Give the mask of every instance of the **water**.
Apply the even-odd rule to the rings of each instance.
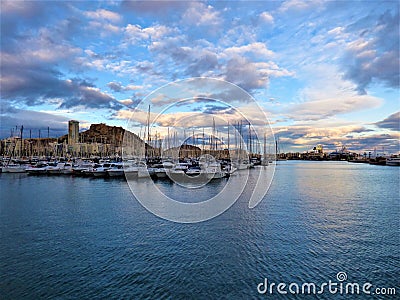
[[[225,213],[212,220],[196,224],[182,224],[166,221],[151,214],[134,199],[125,180],[64,177],[39,177],[15,174],[0,174],[1,197],[0,206],[0,299],[38,298],[81,299],[104,298],[159,299],[226,299],[279,298],[277,293],[261,295],[257,292],[257,285],[262,281],[292,283],[336,281],[337,272],[346,272],[349,282],[372,283],[374,287],[395,287],[400,294],[399,219],[400,214],[399,191],[399,168],[339,162],[279,162],[271,188],[263,201],[251,211],[248,207],[248,191]],[[208,186],[201,191],[185,193],[174,184],[163,182],[157,183],[161,189],[183,199],[190,198],[220,189],[226,184],[223,180]],[[319,299],[331,299],[332,295],[326,292]],[[305,298],[300,295],[287,295],[281,298]]]

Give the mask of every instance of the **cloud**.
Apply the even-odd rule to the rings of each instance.
[[[387,152],[397,152],[399,149],[398,138],[400,137],[400,133],[386,134],[377,133],[363,126],[352,124],[347,124],[339,121],[327,123],[313,122],[309,124],[295,125],[286,127],[282,126],[275,128],[275,136],[279,139],[281,147],[281,152],[293,151],[297,148],[299,152],[310,150],[317,144],[322,144],[327,152],[346,146],[351,151],[363,152],[376,148],[382,149],[383,146]]]
[[[134,24],[128,24],[125,28],[126,39],[130,41],[130,43],[134,44],[138,42],[143,41],[151,40],[153,41],[160,40],[171,34],[177,33],[177,30],[175,28],[171,28],[164,25],[156,25],[142,28],[140,25]]]
[[[400,69],[399,71],[400,59],[399,28],[399,11],[393,15],[390,11],[386,11],[385,13],[381,14],[372,28],[366,27],[370,22],[366,23],[362,29],[359,23],[357,26],[351,25],[346,28],[346,31],[354,34],[358,34],[360,38],[348,43],[343,61],[343,67],[345,70],[345,78],[351,80],[357,84],[357,91],[361,94],[365,94],[368,86],[375,81],[384,83],[387,87],[396,88],[400,87]]]
[[[268,72],[264,69],[260,69],[256,63],[254,63],[243,57],[236,57],[228,61],[226,66],[225,79],[230,82],[232,82],[249,91],[254,90],[252,89],[266,88],[268,83]]]
[[[168,13],[175,12],[180,12],[190,4],[186,1],[170,1],[166,0],[158,1],[147,1],[149,0],[135,1],[128,0],[121,2],[121,10],[124,11],[128,10],[134,12],[147,14],[151,15],[164,16]]]
[[[106,108],[116,110],[120,109],[124,106],[113,97],[103,92],[98,88],[95,87],[91,84],[84,81],[72,80],[66,80],[64,88],[65,88],[67,93],[64,97],[60,105],[61,108],[69,108],[81,106],[81,107],[101,109],[102,108]]]
[[[274,19],[272,15],[268,12],[262,12],[259,16],[259,18],[262,24],[263,23],[268,24],[272,24],[274,23]]]
[[[295,120],[319,120],[337,115],[363,110],[369,108],[376,108],[382,103],[382,99],[367,95],[347,95],[349,96],[334,98],[328,98],[304,102],[292,105],[288,109],[288,115]]]
[[[308,10],[308,9],[320,6],[324,2],[320,0],[301,1],[303,0],[288,0],[283,2],[279,9],[280,12],[285,12],[290,11],[299,12]]]
[[[110,82],[106,85],[113,91],[116,92],[120,92],[136,90],[143,88],[142,86],[136,85],[130,85],[124,86],[119,82],[118,82],[112,81],[114,82]]]
[[[251,43],[246,45],[240,46],[236,46],[230,47],[225,49],[224,52],[228,57],[250,55],[257,60],[270,58],[274,55],[273,51],[269,50],[265,44],[266,43],[256,42],[255,43]]]
[[[221,23],[222,19],[219,12],[214,9],[211,5],[207,5],[201,2],[190,2],[189,6],[183,15],[182,19],[185,24],[197,26],[217,26]]]
[[[67,133],[68,118],[63,116],[40,112],[31,110],[19,109],[14,108],[10,109],[3,110],[2,106],[0,128],[0,138],[4,138],[10,136],[10,130],[16,126],[20,127],[22,124],[24,127],[24,137],[29,137],[29,131],[30,129],[33,137],[37,137],[39,129],[47,131],[48,126],[50,129],[50,137],[59,136]],[[42,131],[42,137],[46,134]]]
[[[371,95],[361,95],[355,92],[355,84],[349,81],[344,80],[337,68],[332,64],[320,64],[304,66],[298,71],[309,80],[304,88],[298,91],[297,95],[293,97],[292,102],[284,104],[278,108],[282,114],[294,120],[321,120],[341,114],[346,114],[379,107],[384,103],[382,99]]]
[[[377,127],[381,128],[388,129],[395,131],[400,131],[400,111],[395,113],[394,113],[389,116],[383,120],[378,122],[374,123]]]
[[[113,23],[117,23],[121,21],[123,19],[122,18],[118,13],[104,9],[98,9],[95,11],[87,11],[83,14],[89,18],[94,19],[101,21],[108,21]]]
[[[33,58],[28,61],[29,55],[25,56],[23,61],[18,60],[16,56],[6,54],[2,54],[1,74],[5,74],[1,77],[0,84],[2,92],[2,99],[11,103],[25,104],[31,106],[47,103],[57,104],[61,107],[70,108],[76,106],[95,108],[103,108],[118,109],[120,104],[112,97],[102,92],[91,83],[81,79],[62,79],[65,75],[60,71],[54,68],[51,62],[40,60],[40,56],[36,54],[32,55],[37,57],[37,61]]]

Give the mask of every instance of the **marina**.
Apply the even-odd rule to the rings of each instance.
[[[252,299],[385,300],[400,299],[400,112],[399,107],[400,49],[400,1],[310,1],[288,0],[264,1],[155,0],[91,1],[0,0],[0,300],[80,299],[243,300]]]

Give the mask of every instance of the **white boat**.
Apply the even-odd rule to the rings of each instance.
[[[92,171],[94,177],[105,177],[107,175],[107,171],[111,168],[111,165],[106,163],[106,164],[101,165],[98,167],[94,167]]]
[[[107,172],[110,177],[123,177],[124,175],[124,171],[123,164],[121,163],[116,163],[118,164],[113,164],[112,163],[111,168],[108,169]]]
[[[387,158],[386,161],[386,165],[391,166],[400,166],[400,157],[389,157],[391,158]]]
[[[26,167],[24,165],[16,164],[9,164],[3,167],[2,168],[2,173],[25,173],[26,171]]]
[[[189,167],[189,164],[187,163],[178,163],[171,169],[173,169],[177,171],[181,170],[181,171],[185,172]]]
[[[91,172],[94,166],[94,163],[90,162],[82,162],[82,163],[75,165],[72,168],[72,173],[75,175],[81,175],[85,176],[93,174]]]
[[[226,177],[226,173],[222,171],[221,166],[221,164],[217,162],[208,164],[206,171],[206,172],[209,179],[218,179]]]
[[[63,169],[64,169],[65,163],[59,163],[55,164],[49,164],[47,167],[47,173],[53,175],[57,175],[61,174]]]
[[[199,167],[191,167],[186,171],[186,175],[191,176],[199,176],[202,172],[201,168]]]
[[[28,167],[26,170],[27,173],[31,175],[42,175],[47,173],[47,169],[48,165],[44,163],[40,163],[34,166]]]
[[[73,173],[72,165],[69,163],[65,163],[65,164],[62,170],[61,169],[61,173],[65,175],[69,175]]]

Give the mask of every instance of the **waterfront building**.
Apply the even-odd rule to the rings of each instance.
[[[68,145],[74,145],[79,142],[79,122],[74,120],[70,120],[68,123]]]

